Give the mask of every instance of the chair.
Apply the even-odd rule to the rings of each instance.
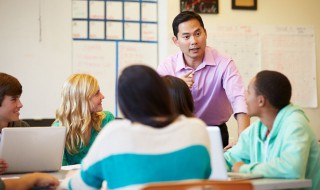
[[[47,118],[43,119],[21,119],[24,121],[28,123],[31,127],[44,126],[51,126],[52,124],[55,120],[55,118]]]
[[[250,181],[224,181],[204,180],[198,180],[194,181],[190,181],[172,182],[167,182],[148,184],[144,186],[141,190],[252,190],[254,189]]]

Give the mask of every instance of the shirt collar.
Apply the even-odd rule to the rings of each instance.
[[[206,47],[205,52],[204,58],[202,63],[198,66],[197,70],[204,68],[207,65],[211,66],[215,66],[216,64],[215,59],[214,61],[214,56],[210,50],[212,48]],[[184,61],[183,54],[181,51],[178,54],[177,60],[177,64],[176,71],[177,72],[183,69],[186,69],[188,66],[187,67]]]

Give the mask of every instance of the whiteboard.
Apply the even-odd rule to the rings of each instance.
[[[157,43],[125,42],[98,41],[85,40],[87,41],[73,41],[73,73],[87,73],[92,75],[98,80],[101,92],[105,97],[102,104],[104,109],[110,111],[116,116],[121,116],[117,104],[117,90],[116,86],[117,80],[123,69],[128,66],[135,64],[140,64],[147,65],[155,69],[157,65]]]
[[[273,70],[278,71],[286,75],[292,84],[293,91],[291,101],[302,107],[314,108],[318,106],[317,99],[316,69],[315,34],[314,28],[310,26],[278,25],[257,25],[253,26],[249,25],[210,25],[207,27],[208,35],[208,45],[212,45],[220,51],[228,54],[232,56],[243,79],[245,86],[248,86],[250,80],[258,72],[262,70]]]
[[[91,74],[97,78],[99,82],[101,91],[105,98],[103,105],[104,109],[112,112],[115,116],[120,117],[117,101],[117,80],[122,70],[129,65],[137,64],[141,64],[156,68],[158,57],[158,40],[157,34],[158,27],[157,18],[157,1],[107,1],[73,1],[73,28],[72,32],[73,40],[73,52],[72,56],[73,68],[73,72],[83,72]]]
[[[115,108],[115,94],[116,85],[115,87],[116,79],[116,46],[115,42],[107,42],[85,41],[73,41],[73,73],[87,73],[93,75],[98,81],[100,88],[101,93],[105,96],[105,98],[102,103],[103,108],[110,111],[114,114]]]

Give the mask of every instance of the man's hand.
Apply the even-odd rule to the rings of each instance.
[[[193,74],[195,72],[191,71],[187,73],[186,74],[181,76],[180,78],[184,81],[186,82],[187,86],[191,89],[194,83]]]
[[[229,143],[225,148],[224,146],[224,150],[227,150],[231,148],[237,144],[237,140],[235,141],[233,141]]]
[[[237,121],[238,127],[238,136],[240,136],[241,132],[247,128],[250,124],[250,117],[245,113],[237,113],[235,116]]]
[[[232,168],[232,172],[239,172],[241,166],[245,164],[245,163],[241,161],[242,162],[238,162],[234,163],[233,167]]]
[[[7,190],[28,190],[32,188],[37,188],[35,187],[46,189],[55,189],[57,188],[59,184],[59,180],[56,178],[46,173],[30,173],[22,176],[18,179],[10,179],[4,180],[5,188]]]
[[[4,173],[7,169],[8,167],[7,163],[4,161],[6,160],[0,159],[0,174]]]

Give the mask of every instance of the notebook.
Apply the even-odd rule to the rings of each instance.
[[[219,127],[213,126],[212,126],[207,127],[207,128],[209,135],[211,146],[211,162],[212,172],[210,178],[210,179],[217,180],[241,180],[252,179],[261,178],[264,176],[260,175],[254,174],[249,174],[233,173],[227,172],[227,168],[225,160],[223,154],[224,153],[221,136]]]
[[[0,158],[4,159],[8,164],[8,170],[4,173],[20,173],[40,171],[58,171],[61,167],[62,162],[65,143],[66,131],[66,127],[17,127],[15,128],[3,128],[2,130],[0,146]]]

